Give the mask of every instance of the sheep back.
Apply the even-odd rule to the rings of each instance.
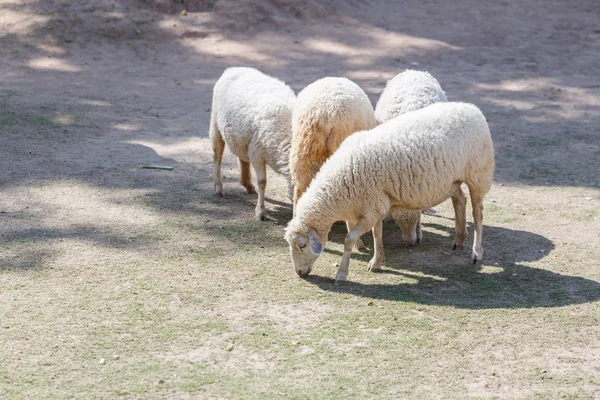
[[[319,80],[309,85],[300,92],[292,116],[292,142],[290,154],[290,165],[291,179],[298,192],[298,197],[302,194],[323,163],[333,154],[346,137],[357,131],[373,128],[376,124],[373,108],[366,94],[358,85],[346,78],[327,77]]]
[[[240,67],[235,67],[226,69],[215,85],[213,92],[213,112],[216,117],[216,124],[226,144],[235,155],[245,162],[264,162],[277,172],[287,174],[288,168],[289,151],[291,139],[291,117],[296,98],[293,90],[282,81],[264,74],[254,68]]]
[[[447,98],[444,92],[436,78],[426,71],[406,70],[388,81],[384,90],[380,96],[375,109],[375,115],[378,122],[382,123],[387,121],[402,114],[420,109],[432,104],[440,102],[447,102]]]
[[[487,193],[491,186],[494,167],[494,151],[491,135],[485,118],[477,107],[470,103],[437,103],[425,108],[399,116],[369,131],[357,132],[345,140],[340,147],[324,164],[297,205],[297,218],[311,226],[323,226],[324,221],[356,220],[367,212],[377,212],[381,218],[391,209],[420,210],[435,206],[450,197],[457,183],[463,182]]]

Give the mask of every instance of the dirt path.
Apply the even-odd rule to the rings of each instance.
[[[95,336],[111,328],[103,322],[116,317],[102,307],[142,309],[158,302],[160,312],[172,312],[181,324],[170,328],[203,334],[188,325],[197,311],[189,304],[200,278],[224,285],[254,276],[251,267],[228,278],[211,269],[219,263],[259,263],[267,252],[270,265],[257,269],[268,276],[276,264],[276,276],[292,288],[299,285],[289,270],[280,226],[291,217],[282,179],[270,173],[268,208],[278,223],[255,227],[251,219],[255,199],[242,193],[233,156],[225,158],[225,200],[211,195],[211,149],[207,139],[212,85],[227,66],[251,65],[288,82],[296,91],[322,76],[345,76],[357,82],[375,103],[387,80],[406,68],[428,70],[438,78],[451,100],[474,102],[487,115],[495,142],[497,166],[495,185],[487,201],[490,263],[559,287],[563,301],[544,296],[530,299],[536,307],[588,304],[582,313],[588,315],[596,309],[600,227],[600,3],[591,0],[574,2],[532,0],[481,5],[481,1],[334,1],[325,6],[310,0],[181,1],[157,0],[44,1],[0,0],[0,305],[0,325],[7,325],[0,343],[15,351],[0,351],[14,369],[37,376],[38,390],[0,365],[0,395],[67,396],[73,386],[82,394],[98,383],[121,382],[130,395],[148,395],[144,388],[128,384],[146,373],[152,383],[158,380],[135,359],[109,376],[77,385],[85,367],[76,363],[70,373],[59,362],[72,360],[75,349],[46,353],[55,338],[83,350],[90,361],[112,357],[93,350],[112,347]],[[340,305],[335,300],[324,308],[314,304],[293,312],[252,299],[252,290],[231,297],[229,308],[219,309],[219,294],[205,287],[213,317],[250,304],[286,325],[298,320],[317,327],[323,317]],[[463,394],[474,396],[532,397],[535,393],[562,394],[560,386],[532,386],[525,376],[513,391],[508,384],[513,377],[505,375],[504,386],[460,385]],[[277,360],[254,360],[250,351],[228,365],[224,353],[194,352],[184,341],[171,351],[231,368],[265,370],[279,364]],[[160,346],[163,331],[148,331],[132,316],[132,326],[158,338],[150,344],[134,334],[131,353],[162,354],[160,360],[181,360]],[[592,370],[568,375],[587,379],[581,395],[599,395],[591,380],[600,364],[592,343],[583,343],[581,353],[571,349]],[[445,235],[435,233],[450,221],[429,224],[430,245],[417,253],[445,247]],[[229,253],[258,240],[261,249],[229,260]],[[182,380],[167,390],[169,394],[197,393]],[[142,162],[174,166],[171,172],[140,169]],[[506,307],[528,307],[513,295],[498,301]],[[212,381],[212,396],[238,397]],[[552,275],[530,273],[529,267],[574,277],[566,282]],[[430,374],[422,373],[420,394],[427,397]],[[256,314],[240,314],[232,318],[245,327]],[[443,375],[441,387],[451,387],[457,376]],[[190,276],[189,289],[168,292]],[[239,396],[257,391],[261,384],[253,381]],[[321,293],[328,283],[300,287]],[[274,299],[285,299],[288,294],[271,287]],[[349,294],[372,293],[369,288],[353,287]],[[62,378],[63,386],[46,381],[53,374]],[[354,394],[369,392],[359,379]],[[38,338],[27,344],[24,332],[34,332]],[[483,300],[470,308],[495,308]],[[567,393],[577,393],[575,383],[566,383]],[[214,342],[228,347],[226,334]],[[134,364],[132,378],[121,374]],[[147,281],[152,293],[137,287]],[[534,350],[544,347],[531,336]],[[432,303],[448,305],[442,296]],[[459,293],[460,282],[448,290]],[[400,263],[391,255],[392,268]],[[109,393],[96,388],[95,396]],[[547,357],[563,355],[558,349]],[[359,275],[356,280],[375,278]]]

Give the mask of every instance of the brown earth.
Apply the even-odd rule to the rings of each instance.
[[[577,338],[569,334],[556,347],[537,340],[546,332],[564,332],[566,325],[544,325],[553,314],[506,316],[497,323],[515,340],[494,345],[473,338],[474,352],[457,340],[433,370],[415,368],[418,387],[410,386],[410,379],[395,383],[397,392],[377,391],[355,376],[354,392],[330,391],[315,397],[407,394],[425,398],[479,397],[600,396],[597,328],[600,232],[600,3],[596,1],[428,1],[158,0],[96,0],[68,1],[0,0],[0,330],[0,359],[8,360],[0,370],[0,397],[85,397],[86,393],[105,398],[115,393],[93,385],[113,383],[132,397],[178,397],[184,392],[206,397],[244,397],[251,393],[271,399],[279,386],[252,381],[235,393],[216,379],[199,389],[187,381],[154,393],[141,384],[159,379],[141,366],[150,362],[144,357],[91,382],[70,350],[48,353],[56,341],[77,347],[98,368],[97,358],[111,360],[112,341],[104,338],[124,323],[115,309],[156,310],[130,322],[142,335],[133,334],[131,354],[154,353],[157,371],[185,359],[213,365],[216,370],[273,371],[281,362],[248,343],[238,359],[222,347],[262,317],[283,330],[320,329],[332,314],[343,313],[345,301],[367,298],[421,302],[426,305],[407,313],[412,319],[437,321],[424,316],[443,306],[473,310],[565,308],[585,335]],[[232,154],[225,155],[225,199],[212,196],[212,158],[208,135],[212,85],[226,67],[250,65],[285,81],[297,91],[323,76],[345,76],[357,82],[375,103],[387,80],[407,68],[427,70],[437,77],[450,99],[476,103],[487,116],[495,143],[497,167],[494,186],[487,199],[484,236],[487,256],[483,270],[503,269],[512,288],[497,289],[496,282],[485,277],[481,291],[456,268],[419,267],[423,261],[462,265],[469,255],[447,257],[452,211],[440,205],[441,218],[425,217],[425,245],[415,250],[393,249],[399,238],[397,230],[388,225],[386,276],[357,272],[368,259],[358,254],[349,279],[363,282],[335,290],[328,280],[298,281],[292,274],[280,227],[292,216],[281,178],[269,173],[268,211],[274,220],[257,226],[252,219],[255,197],[245,195],[237,182],[238,170]],[[168,313],[178,345],[162,346],[164,335],[142,323]],[[460,356],[486,372],[492,358],[505,360],[493,376],[464,382],[460,376],[475,373],[463,364],[453,364]],[[531,375],[502,373],[520,367],[508,355],[524,337]],[[200,314],[234,327],[221,336],[202,333],[218,328],[188,328]],[[323,304],[317,299],[298,307],[285,301],[302,295],[290,288],[322,296],[338,296]],[[555,372],[555,384],[536,380],[543,361]],[[269,282],[269,302],[245,282]],[[173,172],[141,169],[142,163],[173,166]],[[287,379],[299,388],[311,380],[300,374]],[[547,284],[559,292],[558,297],[534,290]],[[338,342],[330,346],[337,352],[362,347],[360,340],[341,350]],[[207,293],[208,303],[194,304],[196,293]],[[461,313],[456,331],[474,316]],[[302,347],[301,357],[318,357],[311,348]],[[332,246],[339,244],[343,229],[332,233]],[[340,253],[333,249],[327,260],[335,262]],[[322,268],[316,275],[331,275],[333,268]],[[204,344],[193,343],[194,335],[206,338]],[[50,375],[64,380],[54,387]],[[393,297],[401,288],[411,295]],[[475,290],[476,301],[463,292]],[[394,350],[383,348],[378,358]]]

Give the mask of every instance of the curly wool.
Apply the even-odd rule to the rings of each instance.
[[[255,163],[264,162],[278,173],[289,176],[288,164],[291,139],[291,117],[296,98],[293,90],[282,81],[264,74],[254,68],[242,67],[234,67],[226,69],[215,85],[213,95],[212,117],[216,122],[216,126],[226,144],[234,155],[246,162]]]
[[[300,198],[322,165],[336,150],[346,137],[357,131],[371,129],[377,125],[373,108],[365,92],[355,83],[346,78],[328,77],[316,81],[305,88],[299,93],[292,117],[292,143],[289,161],[291,180],[294,187],[294,204]]]
[[[486,193],[490,190],[494,168],[494,151],[491,135],[485,118],[475,105],[464,103],[439,103],[395,118],[369,131],[357,132],[344,141],[336,153],[328,159],[298,202],[295,220],[289,227],[298,226],[313,228],[321,235],[327,235],[334,221],[343,220],[355,221],[367,217],[375,221],[386,215],[391,209],[420,210],[435,206],[450,197],[457,182],[463,182],[475,190]]]
[[[265,205],[265,192],[267,181],[267,165],[277,172],[285,175],[289,179],[288,163],[291,139],[291,117],[296,98],[293,90],[281,81],[266,75],[252,68],[228,68],[216,83],[213,92],[213,101],[209,132],[213,152],[214,180],[215,192],[222,196],[223,185],[221,171],[221,165],[225,144],[238,158],[240,169],[240,182],[246,189],[248,193],[254,193],[255,189],[252,183],[250,165],[253,167],[258,185],[258,199],[255,211],[255,219],[266,220]]]
[[[377,103],[375,113],[378,122],[383,123],[402,114],[420,109],[439,102],[447,102],[446,95],[437,79],[427,72],[408,69],[388,81]],[[410,244],[422,241],[421,224],[421,213],[417,211],[392,210],[389,215],[397,222],[402,231],[404,240]]]
[[[409,69],[397,75],[387,82],[386,86],[377,103],[375,110],[375,115],[378,123],[383,123],[393,118],[411,111],[414,111],[435,103],[448,101],[445,93],[436,78],[426,71],[409,70]]]

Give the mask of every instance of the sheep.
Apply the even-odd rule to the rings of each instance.
[[[254,68],[240,67],[233,67],[225,70],[214,86],[209,133],[213,151],[214,177],[214,189],[217,195],[223,196],[221,165],[225,143],[238,159],[241,172],[240,181],[248,193],[256,193],[251,179],[250,164],[254,168],[258,185],[258,200],[254,217],[259,220],[266,220],[264,201],[267,180],[266,168],[267,164],[276,172],[284,175],[289,180],[289,155],[291,140],[291,117],[296,98],[294,91],[282,81],[264,74]],[[291,196],[291,183],[289,186]]]
[[[346,139],[339,148],[325,163],[297,204],[296,216],[290,221],[285,231],[294,269],[299,276],[308,274],[325,246],[332,224],[338,220],[349,220],[354,226],[345,238],[343,256],[335,277],[336,283],[347,279],[351,251],[358,237],[372,229],[374,238],[374,254],[369,263],[369,271],[380,271],[384,260],[382,240],[382,220],[392,209],[419,210],[426,209],[440,203],[450,197],[455,198],[463,182],[468,186],[472,203],[475,232],[471,258],[473,264],[483,258],[482,234],[483,199],[491,187],[494,168],[494,150],[491,135],[485,118],[479,109],[472,104],[447,102],[435,104],[397,117],[369,131],[357,132]],[[466,203],[453,201],[456,213],[454,249],[462,250],[466,236]]]
[[[294,188],[293,204],[295,210],[295,205],[325,161],[333,154],[346,137],[357,131],[373,129],[377,124],[373,108],[370,101],[365,93],[357,84],[346,78],[336,77],[327,77],[318,80],[304,88],[298,95],[297,101],[292,114],[292,142],[290,154],[290,169],[291,181]],[[365,248],[360,239],[356,242],[358,248]],[[352,230],[352,225],[348,224],[348,230]]]
[[[291,180],[294,187],[294,205],[298,200],[322,165],[335,151],[346,137],[357,131],[373,129],[377,124],[373,108],[366,94],[357,84],[346,78],[336,77],[327,77],[318,80],[304,88],[298,95],[297,101],[292,114],[292,142],[290,154],[290,170]]]
[[[393,118],[411,111],[415,111],[435,103],[448,101],[446,95],[437,79],[427,72],[408,69],[388,81],[377,103],[375,110],[375,115],[379,124],[383,123]]]
[[[448,101],[446,95],[437,79],[427,72],[408,69],[388,81],[376,105],[375,114],[378,123],[383,123],[402,114],[420,109],[435,103]],[[400,227],[404,241],[410,246],[422,242],[421,212],[417,211],[393,210],[390,215]],[[435,209],[428,209],[428,213],[435,214]]]

